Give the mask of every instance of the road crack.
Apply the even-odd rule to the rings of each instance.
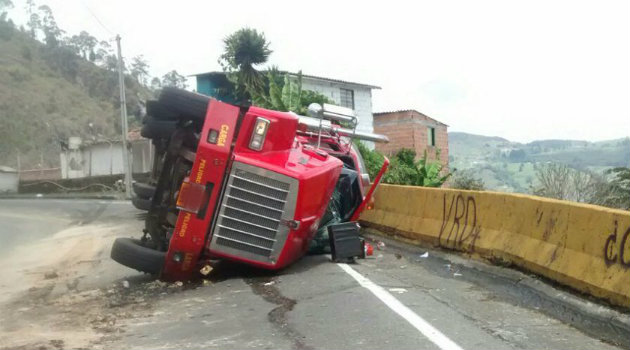
[[[266,301],[278,305],[268,313],[268,318],[269,322],[282,331],[285,336],[293,342],[294,349],[301,350],[309,350],[314,348],[304,343],[305,337],[291,326],[287,320],[287,313],[293,310],[297,302],[281,294],[275,283],[276,281],[270,277],[262,277],[258,278],[249,278],[244,280],[251,288],[254,293],[262,297]]]

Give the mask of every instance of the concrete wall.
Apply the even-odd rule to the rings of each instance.
[[[143,139],[136,141],[132,142],[131,146],[132,150],[132,173],[143,173],[150,172],[151,170],[153,159],[153,147],[149,139]]]
[[[381,185],[376,192],[375,209],[364,212],[361,217],[364,226],[373,228],[399,239],[410,242],[422,242],[479,256],[495,262],[515,265],[551,279],[580,291],[625,307],[630,307],[630,212],[626,211],[524,195],[488,192],[466,191],[390,185]]]
[[[0,171],[0,193],[17,193],[19,184],[19,176],[17,172],[9,171]]]
[[[376,144],[376,150],[390,156],[394,154],[403,148],[414,149],[418,157],[422,157],[426,150],[429,158],[430,159],[435,159],[436,150],[440,150],[440,161],[446,167],[448,167],[449,152],[447,126],[416,111],[411,110],[386,113],[378,113],[374,115],[374,133],[383,134],[389,137],[390,142],[386,144]],[[435,146],[428,146],[428,127],[435,128]]]
[[[70,179],[97,176],[105,176],[110,175],[123,174],[124,170],[123,163],[123,151],[121,142],[115,142],[111,143],[99,143],[86,146],[79,150],[68,150],[60,154],[61,170],[62,179]],[[143,139],[131,143],[130,161],[132,165],[132,173],[143,173],[151,171],[152,157],[152,146],[149,140]]]
[[[123,151],[121,143],[104,143],[92,145],[83,149],[83,157],[86,162],[87,174],[84,176],[100,176],[117,174],[121,174],[124,172],[123,161]]]

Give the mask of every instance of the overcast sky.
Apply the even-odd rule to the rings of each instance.
[[[372,4],[366,1],[349,2],[341,1],[224,1],[34,0],[39,4],[47,4],[52,8],[60,27],[71,34],[86,30],[101,39],[111,39],[117,32],[123,37],[123,53],[127,58],[143,53],[156,76],[174,69],[185,75],[220,69],[217,59],[222,51],[222,38],[241,27],[248,26],[264,32],[274,52],[268,61],[284,70],[376,85],[383,88],[373,92],[374,111],[416,109],[449,125],[451,130],[503,137],[516,141],[526,142],[538,139],[585,139],[593,141],[630,136],[630,1],[413,1],[406,2],[384,1]],[[9,15],[18,22],[23,22],[23,0],[14,0],[16,9]]]

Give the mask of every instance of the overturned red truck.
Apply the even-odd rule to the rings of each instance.
[[[144,233],[142,239],[118,238],[112,247],[111,256],[115,261],[137,270],[157,275],[164,280],[189,280],[212,261],[226,259],[266,269],[281,269],[296,261],[306,253],[315,235],[328,225],[353,222],[369,204],[372,194],[389,163],[386,159],[376,179],[371,183],[361,156],[351,140],[358,139],[374,142],[388,142],[385,136],[356,131],[357,119],[351,110],[337,106],[312,104],[306,116],[248,106],[235,106],[181,89],[165,88],[157,101],[148,101],[142,135],[151,139],[156,148],[152,174],[148,183],[134,183],[134,206],[147,210]]]

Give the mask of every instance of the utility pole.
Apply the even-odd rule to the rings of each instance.
[[[131,197],[131,184],[132,180],[127,143],[128,128],[127,119],[126,101],[124,80],[123,61],[121,50],[120,35],[116,36],[118,59],[119,87],[120,87],[120,105],[122,129],[123,167],[125,175],[125,197],[129,200]]]

